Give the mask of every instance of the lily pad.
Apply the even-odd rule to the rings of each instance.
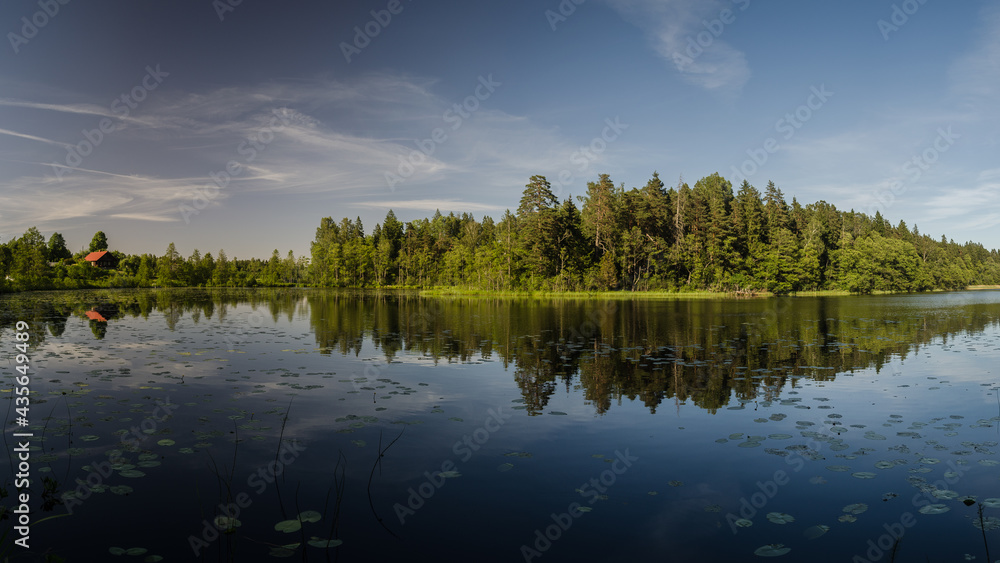
[[[337,547],[343,543],[343,540],[338,539],[328,540],[317,538],[315,537],[307,542],[311,546],[321,548],[330,548]]]
[[[768,520],[776,524],[784,524],[789,523],[794,521],[796,519],[794,517],[786,513],[776,512],[771,512],[766,515]]]
[[[871,472],[856,472],[851,474],[852,476],[859,479],[872,479],[876,477],[876,474]]]
[[[792,550],[782,544],[770,544],[761,547],[755,550],[753,554],[764,557],[772,557],[785,555]]]
[[[734,524],[738,527],[744,528],[751,527],[753,524],[752,520],[742,518],[735,521]]]
[[[175,441],[171,439],[162,439],[157,442],[158,445],[163,446],[171,446],[175,444]]]
[[[845,506],[843,509],[844,512],[851,514],[860,514],[868,510],[868,505],[863,503],[856,503]]]
[[[824,534],[829,531],[830,527],[825,525],[817,525],[811,527],[804,530],[803,535],[808,539],[816,539]]]
[[[236,528],[241,526],[243,524],[238,519],[223,515],[215,516],[214,522],[215,526],[220,529],[226,531],[232,531]]]
[[[988,498],[981,501],[980,502],[984,507],[989,508],[1000,508],[1000,498],[993,497],[995,498]]]
[[[976,517],[973,518],[973,526],[984,531],[989,531],[997,529],[1000,529],[1000,518],[991,516],[983,518],[982,522]]]
[[[302,526],[300,521],[297,519],[293,520],[287,520],[279,522],[273,527],[277,531],[288,533],[294,532],[300,530]]]
[[[940,514],[946,512],[950,510],[950,508],[943,504],[930,504],[920,508],[919,511],[922,514]]]
[[[323,518],[320,512],[310,510],[301,512],[298,516],[298,520],[301,522],[317,522]]]

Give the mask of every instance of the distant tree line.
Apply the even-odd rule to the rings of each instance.
[[[958,244],[942,235],[939,241],[900,221],[895,227],[881,216],[841,210],[823,200],[802,207],[794,197],[789,205],[781,191],[770,181],[762,193],[745,180],[734,195],[732,184],[716,173],[697,181],[693,188],[682,180],[668,190],[655,172],[644,187],[625,190],[604,173],[588,184],[585,196],[559,201],[544,176],[531,176],[515,213],[508,210],[497,221],[487,215],[479,222],[469,213],[442,215],[403,223],[389,210],[383,222],[367,235],[361,220],[322,218],[311,246],[311,259],[273,251],[270,259],[230,260],[222,249],[216,256],[196,250],[185,260],[171,242],[163,255],[110,253],[117,259],[114,269],[101,269],[83,261],[86,253],[109,249],[106,234],[98,231],[87,250],[71,254],[61,233],[54,233],[47,242],[34,226],[18,238],[0,245],[0,291],[110,287],[156,287],[201,286],[240,287],[306,285],[359,288],[380,287],[477,289],[491,291],[695,291],[791,293],[810,290],[882,291],[905,292],[1000,284],[1000,253],[973,242]]]
[[[958,244],[943,237],[938,241],[901,222],[894,227],[877,212],[874,217],[854,211],[842,211],[824,201],[802,206],[794,197],[789,205],[780,189],[769,181],[763,194],[745,180],[734,195],[731,183],[715,173],[690,186],[682,181],[668,190],[655,172],[644,187],[625,190],[604,173],[588,185],[579,208],[570,197],[559,203],[544,175],[530,177],[515,214],[507,210],[498,222],[488,216],[478,221],[469,213],[442,215],[401,223],[390,209],[384,221],[367,236],[360,220],[322,218],[311,248],[311,282],[327,287],[448,287],[498,290],[592,291],[597,290],[655,290],[768,291],[779,294],[810,290],[838,289],[858,293],[962,288],[973,284],[1000,284],[1000,254],[977,243]]]
[[[88,248],[74,254],[68,250],[63,236],[57,232],[46,241],[36,228],[32,226],[19,238],[0,245],[0,291],[15,291],[57,289],[164,287],[184,287],[213,286],[218,287],[293,286],[307,283],[308,261],[305,257],[295,258],[291,250],[283,259],[276,248],[268,260],[228,258],[223,249],[214,257],[209,251],[203,255],[197,249],[185,260],[171,241],[162,257],[151,254],[131,255],[111,250],[116,266],[112,269],[99,268],[85,261],[84,257],[89,253],[108,250],[108,239],[102,231],[97,232]]]

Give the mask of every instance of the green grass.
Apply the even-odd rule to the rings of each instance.
[[[561,298],[580,299],[714,299],[737,296],[736,294],[724,292],[702,291],[586,291],[501,291],[459,288],[437,288],[418,291],[420,296],[427,297],[466,296],[497,297]],[[761,292],[752,297],[770,297],[771,293]]]
[[[596,299],[679,299],[764,298],[775,297],[773,293],[762,291],[752,294],[739,294],[731,292],[706,290],[696,291],[669,291],[665,290],[643,291],[520,291],[508,290],[500,291],[469,288],[443,287],[428,289],[416,289],[417,293],[423,297],[516,297],[539,298]],[[845,290],[812,290],[810,291],[801,291],[788,295],[795,297],[828,297],[857,295]],[[970,286],[965,289],[1000,289],[1000,286]],[[870,295],[889,295],[899,293],[890,291],[873,291]],[[923,293],[934,293],[948,291],[944,289],[927,290]]]

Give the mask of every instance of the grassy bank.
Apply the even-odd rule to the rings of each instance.
[[[536,298],[607,299],[715,299],[726,298],[739,299],[776,297],[773,293],[763,291],[752,293],[741,293],[705,290],[701,291],[606,291],[594,292],[572,291],[553,292],[549,291],[499,291],[464,288],[449,287],[417,290],[419,296],[428,297],[513,297]],[[802,291],[786,295],[793,297],[833,297],[857,295],[845,290],[815,290],[813,291]],[[910,293],[906,292],[875,291],[867,295],[888,295],[896,293]],[[1000,286],[970,286],[965,289],[1000,289]],[[951,290],[933,289],[921,293],[937,293]]]
[[[551,298],[602,299],[712,299],[729,298],[738,299],[775,297],[773,293],[763,291],[751,293],[742,293],[702,290],[704,291],[597,291],[593,292],[571,291],[554,292],[550,291],[497,291],[450,287],[419,290],[419,295],[429,297],[464,296]],[[793,296],[848,296],[850,292],[842,290],[818,290],[798,292]]]

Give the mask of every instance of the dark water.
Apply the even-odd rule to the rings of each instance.
[[[904,532],[895,561],[988,561],[977,510],[981,504],[993,560],[1000,554],[1000,534],[993,523],[1000,514],[1000,381],[1000,291],[896,296],[713,300],[422,299],[414,295],[293,290],[230,291],[63,292],[0,297],[0,342],[4,397],[10,401],[16,371],[16,321],[29,323],[30,426],[19,428],[13,400],[6,412],[3,469],[7,514],[3,547],[17,561],[44,561],[47,553],[72,561],[352,561],[750,561],[762,546],[776,544],[782,561],[888,561],[895,535]],[[30,432],[30,549],[14,546],[16,432]],[[946,512],[926,514],[932,504]]]

